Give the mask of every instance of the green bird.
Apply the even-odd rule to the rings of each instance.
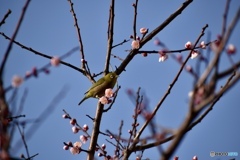
[[[105,95],[105,90],[109,88],[113,88],[115,86],[118,76],[117,74],[113,72],[109,72],[108,74],[101,78],[95,83],[90,87],[90,88],[85,94],[84,98],[80,101],[78,105],[80,105],[82,102],[91,97],[96,98],[100,98]]]

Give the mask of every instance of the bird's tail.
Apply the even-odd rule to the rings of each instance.
[[[84,102],[87,98],[88,97],[84,97],[78,104],[79,105]]]

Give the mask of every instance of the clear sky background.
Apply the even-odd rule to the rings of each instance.
[[[87,124],[92,128],[92,121],[84,115],[88,114],[93,117],[95,113],[97,99],[90,99],[86,101],[79,108],[78,103],[91,84],[82,74],[66,66],[61,65],[57,67],[51,67],[48,75],[42,73],[36,78],[31,78],[20,86],[15,104],[18,107],[25,88],[29,89],[22,113],[26,115],[26,119],[35,119],[48,107],[52,100],[66,84],[66,96],[55,102],[56,108],[47,118],[41,126],[34,124],[36,131],[27,142],[31,155],[39,153],[35,160],[52,159],[85,159],[86,154],[73,155],[68,151],[62,150],[63,142],[70,141],[74,142],[79,140],[80,133],[73,134],[68,120],[63,120],[62,115],[64,109],[82,125]],[[114,107],[102,116],[101,132],[108,129],[117,134],[120,123],[124,119],[123,136],[128,137],[128,131],[131,127],[134,105],[127,95],[126,90],[130,88],[136,91],[138,87],[142,87],[142,92],[149,101],[149,106],[152,110],[165,93],[180,67],[172,58],[163,63],[158,62],[159,55],[150,55],[146,58],[138,54],[132,61],[118,79],[118,84],[122,86]],[[240,102],[239,95],[240,83],[236,84],[229,93],[224,95],[205,119],[187,134],[175,154],[183,160],[191,159],[196,154],[200,160],[224,160],[228,157],[217,157],[211,158],[209,155],[210,151],[223,152],[228,152],[232,151],[240,153],[240,131],[239,124]],[[79,45],[68,0],[42,0],[40,1],[31,1],[16,39],[23,44],[51,56],[60,56]],[[222,17],[225,7],[225,0],[195,0],[181,15],[156,36],[165,43],[170,50],[183,49],[186,42],[190,41],[194,42],[197,38],[205,24],[209,25],[206,32],[211,34],[211,40],[215,40],[222,28]],[[93,74],[101,72],[104,68],[107,45],[107,31],[109,8],[110,1],[73,1],[81,32],[87,61]],[[159,133],[162,126],[173,130],[180,125],[186,115],[188,107],[188,92],[192,90],[193,77],[184,71],[169,96],[163,104],[155,119]],[[167,1],[169,0],[154,1],[140,0],[138,8],[137,31],[142,27],[146,27],[151,31],[161,23],[182,4],[183,0]],[[39,68],[48,63],[49,59],[41,57],[14,45],[8,60],[5,72],[4,81],[4,87],[11,85],[12,76],[16,74],[24,76],[25,72],[35,67]],[[121,42],[132,34],[133,12],[132,1],[126,0],[118,0],[115,5],[115,16],[114,45]],[[13,33],[25,1],[0,0],[0,17],[4,16],[9,8],[13,11],[0,30],[10,37]],[[17,156],[25,152],[23,145],[15,146],[20,137],[16,129],[12,144],[12,155]],[[129,53],[124,51],[131,49],[131,41],[114,49],[113,54],[123,58]],[[240,24],[238,23],[229,41],[240,50]],[[232,0],[227,21],[229,25],[240,5],[240,0]],[[63,60],[76,66],[80,66],[80,55],[78,50]],[[159,154],[155,148],[144,152],[143,158],[159,159]],[[0,36],[0,55],[2,59],[9,41]],[[229,58],[222,56],[220,69],[223,70],[230,66]],[[162,48],[154,45],[152,40],[141,49],[148,50],[158,50]],[[106,137],[100,137],[99,144],[106,143],[109,150],[109,154],[113,156],[113,147],[105,141]],[[118,66],[122,62],[117,59],[112,58],[111,62],[112,66]],[[218,84],[218,88],[226,82],[225,78]],[[240,57],[238,52],[233,58],[238,61]],[[196,59],[187,63],[194,66]],[[8,98],[12,95],[12,90],[6,94]],[[150,129],[146,129],[143,135],[147,135]],[[186,58],[188,51],[181,54]],[[82,147],[87,150],[88,143]],[[33,124],[27,124],[26,130]],[[143,125],[143,118],[138,121]],[[202,39],[207,40],[207,34]],[[130,158],[134,159],[135,155]]]

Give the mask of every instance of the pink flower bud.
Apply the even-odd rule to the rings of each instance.
[[[154,41],[154,44],[158,46],[160,46],[162,44],[158,38],[157,37]]]
[[[78,133],[78,132],[80,129],[78,127],[74,126],[72,128],[73,133],[76,133],[74,134]]]
[[[16,88],[20,86],[23,82],[23,78],[19,77],[21,76],[14,75],[12,79],[12,86]]]
[[[47,75],[48,74],[51,72],[46,68],[45,67],[44,71]]]
[[[141,34],[146,34],[148,31],[148,29],[146,28],[141,28],[140,31]]]
[[[113,97],[114,93],[112,89],[110,88],[109,88],[105,90],[105,95],[108,99],[109,98]]]
[[[88,125],[86,124],[83,125],[83,130],[86,131],[89,129]]]
[[[67,114],[64,114],[61,116],[65,119],[70,118]]]
[[[196,58],[199,54],[197,50],[195,50],[191,52],[191,59],[192,59]]]
[[[178,62],[182,63],[182,54],[177,54],[176,57]]]
[[[81,134],[80,139],[84,144],[87,142],[88,138],[87,136],[83,135],[82,136]]]
[[[176,155],[173,160],[178,160],[178,157]]]
[[[36,78],[38,75],[38,71],[36,67],[33,67],[32,69],[32,73]]]
[[[139,40],[133,40],[131,44],[133,50],[134,49],[139,49],[140,45]]]
[[[186,69],[188,72],[192,72],[192,68],[189,64],[188,66],[187,64]]]
[[[102,153],[98,153],[98,157],[102,157],[104,155]]]
[[[108,100],[107,97],[103,96],[104,97],[99,98],[99,102],[103,104],[108,104]]]
[[[198,160],[198,157],[196,156],[194,156],[192,160]]]
[[[71,125],[75,125],[76,123],[76,119],[71,119],[70,122]]]
[[[60,58],[56,56],[55,56],[51,58],[50,63],[51,65],[56,67],[57,66],[60,64]]]
[[[192,44],[189,40],[185,45],[186,50],[187,49],[191,49],[192,48]]]
[[[82,64],[83,63],[87,63],[87,62],[85,59],[81,59]]]
[[[27,78],[31,76],[31,72],[30,71],[26,71],[25,76]]]
[[[143,53],[142,54],[143,57],[147,57],[149,55],[145,52]]]
[[[70,152],[74,155],[81,153],[80,152],[79,148],[75,147],[71,147],[73,148],[70,148]]]
[[[69,146],[64,145],[63,148],[64,150],[68,150],[69,148]]]
[[[159,62],[163,62],[168,59],[168,55],[162,51],[159,51],[160,57],[159,58]]]
[[[66,144],[68,144],[68,146],[72,147],[73,145],[71,141],[70,141]]]
[[[104,144],[103,143],[101,147],[104,151],[106,149],[106,145]]]
[[[80,148],[82,145],[82,143],[78,141],[77,141],[72,145],[75,147],[76,147]]]
[[[229,44],[227,48],[227,52],[230,56],[231,55],[236,53],[236,48],[233,44]]]
[[[207,48],[206,47],[206,45],[204,41],[203,40],[200,44],[200,47],[203,49]]]

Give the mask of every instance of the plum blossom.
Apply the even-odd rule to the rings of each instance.
[[[200,47],[203,49],[207,48],[206,47],[206,45],[204,41],[203,40],[200,44]]]
[[[73,133],[78,133],[78,132],[80,129],[78,127],[74,126],[72,128]]]
[[[83,135],[82,136],[81,134],[80,139],[84,144],[87,142],[88,138],[87,136]]]
[[[75,154],[79,154],[81,150],[80,151],[82,144],[82,143],[77,141],[77,142],[74,143],[72,148],[70,148],[70,152],[75,155]]]
[[[86,124],[83,125],[83,130],[86,131],[89,129],[88,125]]]
[[[159,55],[160,53],[159,62],[162,62],[168,59],[168,55],[162,51],[161,52],[160,50]]]
[[[199,54],[197,50],[195,50],[191,52],[191,59],[192,59],[196,58]]]
[[[109,88],[105,90],[105,95],[108,99],[109,98],[113,97],[114,93],[112,89],[110,88]]]
[[[189,40],[185,45],[186,50],[187,49],[191,49],[192,48],[192,44]]]
[[[133,50],[134,49],[139,49],[140,45],[140,44],[139,40],[133,40],[131,44]]]
[[[141,28],[140,31],[141,34],[146,34],[148,31],[148,29],[146,28]]]
[[[12,86],[16,88],[20,86],[23,82],[23,78],[17,75],[14,75],[12,79]]]
[[[108,104],[108,100],[107,97],[103,96],[104,97],[99,98],[99,102],[103,104]]]
[[[51,65],[56,67],[57,66],[60,64],[60,58],[56,56],[55,56],[53,57],[52,57],[50,61]]]
[[[235,52],[236,54],[236,48],[233,44],[229,44],[227,47],[227,53],[230,55],[234,54]]]

